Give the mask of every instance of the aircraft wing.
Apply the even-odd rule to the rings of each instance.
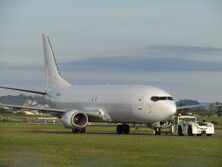
[[[32,106],[15,105],[7,104],[1,104],[0,102],[0,107],[7,107],[15,109],[25,109],[36,110],[40,111],[44,113],[48,113],[54,116],[61,118],[62,114],[68,111],[70,111],[69,110],[53,108],[34,107]],[[92,108],[94,109],[90,109],[78,110],[83,113],[85,113],[88,117],[90,122],[91,121],[108,120],[110,120],[110,116],[105,112],[102,110],[98,108]]]
[[[206,106],[206,104],[196,104],[198,105],[193,105],[181,106],[177,106],[177,110],[189,109],[200,108],[205,108]]]
[[[48,113],[49,112],[53,112],[62,113],[66,112],[65,110],[53,108],[45,108],[39,107],[25,106],[16,105],[6,104],[1,104],[0,102],[0,108],[1,106],[3,107],[7,107],[17,109],[26,109],[37,110]]]
[[[37,94],[46,95],[47,93],[42,91],[38,91],[25,89],[16,88],[12,87],[0,86],[0,88],[12,90],[20,91],[32,93]]]

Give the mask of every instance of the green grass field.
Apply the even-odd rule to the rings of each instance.
[[[168,167],[176,166],[179,167],[189,166],[190,167],[194,166],[196,167],[200,166],[204,167],[209,166],[217,167],[222,166],[222,140],[221,131],[216,131],[216,137],[195,137],[161,136],[152,136],[149,129],[142,128],[138,130],[132,130],[133,135],[120,135],[112,134],[116,131],[114,127],[89,127],[87,130],[87,134],[72,134],[69,129],[66,129],[61,126],[34,125],[14,124],[0,124],[0,167],[19,166],[29,166],[33,167],[37,166],[50,167],[76,166],[91,167],[91,166],[98,167],[124,166],[133,167],[137,166]],[[146,133],[149,135],[140,135]]]

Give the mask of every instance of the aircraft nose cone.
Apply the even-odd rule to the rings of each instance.
[[[170,117],[171,117],[176,114],[177,109],[176,106],[175,102],[171,102],[169,103],[165,106],[166,114]]]
[[[160,113],[160,115],[158,116],[162,117],[162,121],[167,121],[171,119],[176,113],[177,110],[175,102],[171,101],[170,103],[169,101],[165,103],[162,103],[162,107],[160,111],[159,109]]]
[[[169,112],[172,116],[176,114],[177,108],[176,109],[176,104],[175,103],[169,107]]]

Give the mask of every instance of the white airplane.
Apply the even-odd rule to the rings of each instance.
[[[176,112],[178,108],[176,106],[175,102],[170,94],[163,90],[155,87],[150,86],[128,85],[123,85],[113,86],[109,85],[99,86],[82,86],[72,85],[62,77],[57,66],[56,61],[49,38],[47,34],[43,34],[44,57],[45,65],[46,88],[45,91],[37,91],[31,90],[0,86],[2,88],[33,93],[42,95],[54,104],[55,108],[44,108],[21,106],[16,105],[0,104],[0,106],[3,106],[21,109],[22,108],[35,109],[50,113],[61,119],[61,123],[67,128],[71,128],[73,133],[84,133],[88,122],[101,122],[118,123],[115,131],[119,134],[127,134],[130,132],[130,128],[129,124],[145,124],[154,129],[156,135],[160,135],[161,123],[164,122],[169,121]]]

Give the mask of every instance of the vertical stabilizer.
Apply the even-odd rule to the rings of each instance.
[[[65,80],[64,80],[60,74],[59,70],[57,66],[56,61],[52,48],[48,35],[49,34],[43,34],[43,42],[44,52],[45,70],[46,84],[46,88],[63,88],[71,86],[71,84]]]

